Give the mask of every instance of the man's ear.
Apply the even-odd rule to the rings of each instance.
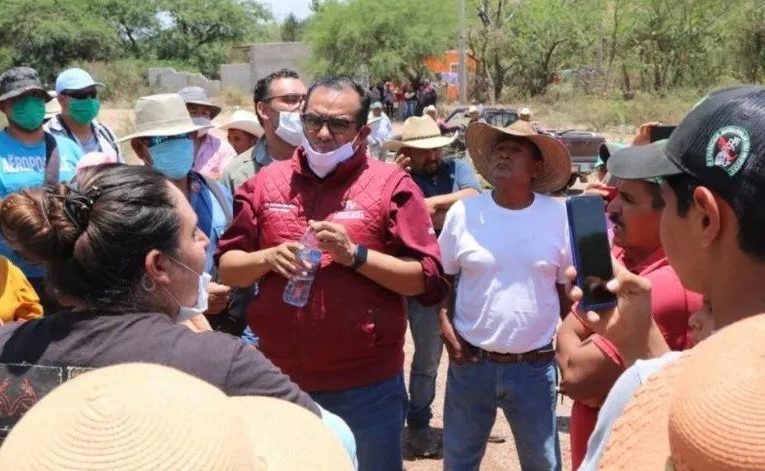
[[[154,249],[147,253],[144,263],[145,276],[153,282],[164,286],[168,286],[171,278],[170,274],[167,270],[168,266],[168,259],[161,251]]]
[[[719,200],[707,187],[699,186],[694,189],[692,197],[693,202],[689,216],[694,217],[692,231],[696,233],[690,235],[696,237],[703,246],[709,246],[721,236],[723,230],[724,214],[724,210],[723,205],[728,205],[721,200]]]
[[[147,140],[144,138],[136,138],[130,140],[130,144],[133,150],[139,159],[143,161],[146,166],[153,166],[153,161],[150,152],[148,151]]]
[[[270,118],[267,112],[268,105],[265,101],[261,101],[256,104],[255,109],[256,113],[260,118],[261,120],[266,121],[270,121]]]

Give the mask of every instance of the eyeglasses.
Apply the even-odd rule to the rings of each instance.
[[[97,98],[98,94],[96,88],[81,90],[71,91],[63,91],[62,94],[78,100],[90,98]]]
[[[343,118],[323,116],[312,113],[306,113],[301,115],[301,121],[306,129],[311,132],[319,132],[323,127],[326,124],[331,134],[344,134],[355,121]]]
[[[267,99],[263,100],[269,102],[273,100],[278,99],[283,102],[290,105],[296,105],[304,102],[306,98],[306,94],[286,94],[284,95],[274,96],[266,98]]]
[[[166,142],[174,140],[190,138],[190,133],[182,134],[171,136],[153,136],[148,138],[149,142],[148,147],[152,147]]]

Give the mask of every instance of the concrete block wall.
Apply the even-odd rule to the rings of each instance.
[[[198,73],[192,73],[181,71],[177,71],[171,68],[149,68],[147,75],[148,83],[156,92],[163,93],[169,93],[176,92],[187,86],[198,86],[204,88],[209,96],[215,96],[221,93],[222,87],[221,81],[217,80],[210,80]]]

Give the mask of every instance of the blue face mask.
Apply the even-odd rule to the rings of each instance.
[[[152,159],[154,168],[172,180],[178,180],[186,176],[192,168],[194,157],[194,151],[192,138],[187,137],[169,139],[153,145],[150,145],[148,149]]]

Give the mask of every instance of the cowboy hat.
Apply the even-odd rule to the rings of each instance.
[[[258,120],[257,116],[255,114],[245,110],[235,110],[226,123],[218,126],[218,129],[224,130],[233,129],[244,131],[259,138],[264,135],[264,131]]]
[[[489,170],[489,164],[497,139],[504,135],[527,139],[539,149],[542,159],[542,167],[532,184],[532,190],[539,193],[547,193],[559,190],[570,180],[571,170],[570,155],[565,145],[555,138],[539,134],[530,122],[519,120],[504,128],[495,127],[485,123],[473,123],[468,127],[466,135],[467,149],[476,169],[484,179],[491,182],[491,176]]]
[[[672,469],[676,471],[705,470],[725,471],[730,470],[765,470],[765,397],[763,393],[765,389],[765,344],[761,341],[765,333],[765,315],[761,314],[737,322],[719,331],[692,349],[683,353],[680,359],[666,366],[648,378],[643,386],[632,398],[614,425],[603,455],[599,463],[600,469],[617,470],[630,469]]]
[[[404,123],[400,140],[393,140],[386,142],[383,146],[384,150],[398,151],[402,148],[408,147],[419,149],[433,149],[443,147],[451,144],[456,138],[456,134],[450,137],[442,135],[437,123],[430,116],[415,116],[407,119]]]
[[[178,91],[178,93],[186,104],[190,104],[205,107],[210,109],[212,113],[211,119],[213,119],[221,112],[222,108],[212,104],[209,100],[206,91],[201,87],[191,86],[189,87],[185,87]]]
[[[213,125],[197,125],[192,120],[181,97],[177,94],[159,94],[138,98],[135,107],[135,123],[134,132],[117,140],[120,142],[141,137],[172,136],[189,133],[202,129],[208,129]]]
[[[178,370],[158,365],[133,363],[107,367],[80,374],[49,393],[27,412],[10,433],[0,451],[0,468],[21,470],[73,469],[84,470],[241,470],[352,470],[352,465],[348,454],[319,417],[297,405],[277,399],[264,397],[228,397],[212,385]]]

